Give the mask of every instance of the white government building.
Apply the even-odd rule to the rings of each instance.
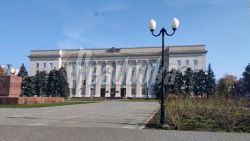
[[[131,48],[113,48],[83,49],[44,50],[31,50],[29,57],[30,59],[30,76],[35,75],[37,70],[42,71],[44,70],[48,72],[53,69],[58,69],[61,67],[65,67],[67,74],[70,90],[70,97],[138,97],[140,98],[145,97],[155,97],[153,91],[153,87],[160,63],[161,57],[161,47],[135,47]],[[172,68],[181,69],[189,67],[196,71],[201,69],[206,70],[206,54],[207,52],[204,45],[191,45],[187,46],[175,46],[165,47],[165,65],[170,71]]]

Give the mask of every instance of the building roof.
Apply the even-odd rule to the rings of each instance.
[[[72,58],[93,56],[98,57],[113,57],[118,56],[116,57],[127,56],[157,56],[161,55],[161,53],[162,47],[133,47],[121,48],[117,48],[111,47],[113,48],[101,48],[81,49],[77,49],[47,50],[31,50],[30,56],[28,57],[33,58],[60,58],[58,57],[67,58]],[[188,45],[184,46],[166,46],[164,51],[168,54],[206,54],[207,52],[205,49],[205,45]]]

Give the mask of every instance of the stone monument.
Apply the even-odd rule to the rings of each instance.
[[[8,67],[6,71],[7,72],[5,73],[9,75],[2,75],[4,74],[4,71],[2,67],[0,67],[0,96],[15,97],[19,97],[21,93],[21,84],[22,80],[21,77],[13,75],[15,74],[11,72],[10,64],[9,66],[8,64]]]
[[[0,68],[0,104],[24,104],[43,103],[53,103],[64,102],[64,98],[56,97],[20,97],[21,93],[21,88],[22,78],[18,76],[14,75],[16,74],[16,70],[12,71],[11,67],[10,65],[6,65],[8,66],[5,72],[1,65]]]
[[[12,75],[8,76],[0,76],[0,96],[17,97],[19,97],[21,93],[21,84],[22,80],[21,77],[17,76]]]

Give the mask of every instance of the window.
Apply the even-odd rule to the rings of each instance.
[[[198,60],[195,59],[194,61],[194,65],[197,66],[198,64]]]
[[[189,66],[189,60],[184,61],[186,62],[186,66]]]
[[[142,88],[142,95],[147,95],[147,89],[146,88]]]
[[[180,66],[181,66],[181,60],[177,60],[177,65]]]
[[[94,63],[92,65],[92,75],[91,73],[92,77],[91,84],[94,84],[92,85],[96,84],[96,65],[98,64]]]
[[[126,65],[124,62],[120,69],[120,78],[118,77],[120,80],[119,80],[121,85],[124,86],[126,85]]]
[[[82,80],[82,86],[86,86],[86,80]]]
[[[73,80],[73,88],[76,88],[76,80]]]
[[[72,90],[72,94],[75,95],[76,95],[76,80],[73,80]]]
[[[131,66],[132,71],[131,76],[131,82],[134,87],[136,84],[136,66],[134,64],[132,65]]]
[[[39,69],[39,63],[36,63],[36,68]]]
[[[74,63],[76,62],[72,63],[72,76],[76,76],[76,63]]]
[[[46,68],[46,63],[43,63],[43,68]]]
[[[81,72],[82,78],[85,78],[86,76],[86,67],[83,63],[81,66]]]
[[[93,72],[91,73],[96,74],[96,68],[97,64],[96,63],[92,64],[93,70]]]
[[[72,88],[72,95],[76,95],[76,89],[74,88]]]
[[[132,95],[136,95],[136,90],[137,89],[133,88],[131,90]]]
[[[146,85],[147,83],[147,64],[145,63],[143,63],[141,69],[141,80],[140,80],[142,83],[142,85]]]
[[[82,87],[82,95],[85,96],[86,94],[86,88],[84,87]]]
[[[157,66],[156,62],[151,62],[151,72],[149,73],[151,73],[149,77],[149,83],[153,84],[155,82],[158,71],[157,73]]]
[[[81,89],[82,91],[82,95],[85,95],[86,93],[86,80],[82,80],[82,85]]]
[[[53,68],[53,63],[50,63],[49,66],[49,68]]]
[[[112,72],[111,77],[111,84],[114,85],[116,84],[116,63],[112,63],[112,67],[111,74]]]
[[[124,86],[126,85],[126,72],[123,72],[123,76],[121,80],[122,80],[121,85]]]
[[[101,67],[102,73],[102,85],[105,85],[106,81],[106,64],[104,63],[102,63],[102,69]]]
[[[95,95],[95,90],[96,92],[95,88],[91,88],[91,97],[94,97]]]

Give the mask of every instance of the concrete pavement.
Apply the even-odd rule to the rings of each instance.
[[[25,109],[23,108],[16,109],[8,108],[0,108],[0,141],[45,141],[49,140],[56,141],[154,141],[229,141],[250,141],[250,134],[232,133],[208,132],[185,131],[157,130],[141,129],[149,116],[156,110],[159,105],[157,102],[131,102],[109,101],[99,103],[76,105],[64,106],[40,108]]]
[[[92,127],[69,127],[47,126],[15,126],[11,126],[1,125],[0,132],[0,141],[250,141],[250,135],[248,134],[229,133],[207,132],[182,131],[178,131],[150,130],[131,129],[117,128]]]
[[[46,125],[61,126],[68,126],[91,127],[98,127],[121,128],[142,128],[145,121],[157,108],[159,104],[156,102],[133,102],[111,101],[104,102],[88,104],[84,104],[65,106],[61,106],[41,108],[0,108],[0,125],[41,125],[48,126]]]

